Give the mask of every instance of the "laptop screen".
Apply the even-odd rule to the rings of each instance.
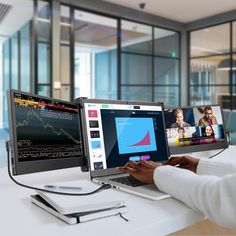
[[[200,106],[188,107],[165,109],[165,120],[168,143],[169,145],[171,154],[193,152],[211,150],[223,148],[227,147],[228,145],[227,139],[225,133],[222,115],[221,107],[218,105],[214,105],[210,106]]]
[[[150,104],[133,104],[128,102],[112,103],[107,101],[102,103],[90,102],[85,102],[84,106],[87,138],[90,163],[90,168],[92,171],[117,167],[125,164],[130,160],[137,161],[142,160],[163,161],[168,159],[168,150],[165,136],[164,117],[162,107],[162,105]]]
[[[81,136],[79,120],[79,111],[77,106],[73,103],[63,101],[39,96],[18,91],[11,90],[9,98],[10,114],[10,129],[11,139],[14,145],[14,151],[13,170],[14,174],[21,174],[30,173],[47,170],[78,166],[82,165],[83,161],[83,156]]]

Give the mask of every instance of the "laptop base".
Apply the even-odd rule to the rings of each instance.
[[[149,199],[154,200],[160,200],[168,198],[171,196],[158,190],[156,186],[154,184],[150,184],[134,187],[119,183],[111,180],[113,178],[124,176],[127,174],[121,174],[121,175],[111,176],[101,177],[97,178],[93,178],[92,181],[99,184],[109,184],[114,189],[129,193],[139,196]]]

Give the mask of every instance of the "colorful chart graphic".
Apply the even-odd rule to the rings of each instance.
[[[119,154],[124,154],[140,152],[155,151],[156,151],[157,148],[156,143],[153,120],[152,118],[137,118],[117,117],[115,118],[117,137],[119,150]]]

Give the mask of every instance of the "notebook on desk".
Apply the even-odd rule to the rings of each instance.
[[[167,194],[160,192],[154,184],[150,185],[146,185],[137,181],[127,174],[119,173],[116,167],[123,166],[130,160],[136,161],[143,160],[150,160],[158,162],[163,162],[167,160],[169,156],[168,148],[165,136],[165,128],[162,104],[139,102],[102,100],[90,99],[82,99],[75,101],[81,105],[83,133],[85,148],[85,155],[88,159],[91,177],[92,181],[101,184],[109,184],[114,188],[144,197],[155,200],[163,199],[169,197]]]
[[[119,197],[112,189],[108,189],[91,195],[81,196],[76,196],[60,195],[41,191],[37,191],[37,194],[30,196],[31,202],[53,215],[69,224],[75,224],[92,220],[110,216],[115,215],[122,214],[127,212],[127,208],[125,205],[124,200]],[[76,193],[80,193],[80,194],[94,191],[97,187],[97,185],[88,180],[81,180],[77,181],[58,183],[52,186],[71,186],[66,189],[58,188],[56,191]]]
[[[49,193],[41,191],[37,191],[38,195],[51,205],[55,209],[62,214],[69,214],[81,212],[86,212],[105,209],[116,207],[124,206],[124,201],[117,197],[112,191],[106,190],[107,191],[102,191],[96,194],[89,195],[83,196],[74,196],[60,195],[52,193]],[[69,192],[76,193],[74,192],[80,193],[84,193],[91,192],[97,189],[97,185],[87,180],[78,180],[80,181],[64,182],[63,185],[66,186],[77,186],[81,187],[81,190],[77,190],[69,189],[65,190],[61,189],[61,190],[57,189],[56,191]]]
[[[82,212],[77,212],[69,214],[63,214],[59,212],[38,194],[36,195],[32,195],[30,196],[31,200],[31,202],[53,215],[67,223],[71,225],[84,222],[101,218],[115,215],[122,214],[127,212],[127,207],[123,205],[116,207],[107,208],[103,209],[90,211]]]

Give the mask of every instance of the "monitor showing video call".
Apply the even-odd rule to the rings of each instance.
[[[196,106],[192,107],[172,108],[165,109],[165,115],[166,133],[171,154],[178,154],[183,153],[203,151],[210,150],[227,148],[228,144],[224,126],[221,107],[218,105],[210,105],[208,106]]]

